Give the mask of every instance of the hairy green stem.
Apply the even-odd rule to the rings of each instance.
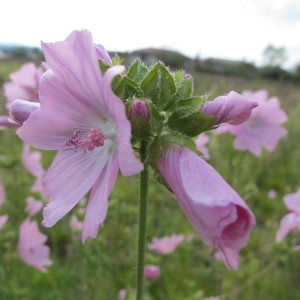
[[[137,270],[137,279],[136,283],[137,285],[137,289],[136,300],[143,300],[144,278],[144,266],[145,250],[146,238],[147,216],[147,210],[148,188],[148,167],[146,163],[145,163],[147,155],[147,144],[142,141],[141,144],[140,154],[141,160],[144,164],[144,170],[140,174],[140,193],[139,214],[139,218],[138,222],[139,226],[138,241],[138,247]]]

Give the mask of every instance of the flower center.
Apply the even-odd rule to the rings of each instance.
[[[94,128],[89,131],[87,138],[84,138],[80,137],[80,131],[79,129],[75,130],[71,138],[67,139],[66,143],[65,144],[66,146],[72,148],[76,152],[78,148],[82,148],[84,153],[85,154],[87,150],[91,151],[95,149],[95,147],[100,147],[104,145],[104,142],[107,137],[98,129]]]

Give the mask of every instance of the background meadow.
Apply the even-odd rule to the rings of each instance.
[[[215,135],[208,133],[211,138],[207,146],[211,156],[208,161],[245,200],[257,218],[257,224],[246,247],[240,252],[240,267],[238,271],[226,269],[225,264],[214,257],[214,249],[203,244],[166,188],[157,183],[154,177],[150,179],[148,213],[148,230],[147,239],[150,244],[153,237],[160,237],[174,234],[183,234],[187,237],[193,237],[182,242],[173,253],[161,256],[147,249],[146,264],[160,265],[161,275],[154,280],[146,279],[146,299],[199,300],[212,296],[222,296],[221,299],[300,299],[300,254],[293,247],[300,244],[300,231],[293,231],[280,243],[275,244],[275,237],[281,218],[288,212],[282,200],[284,195],[296,192],[300,187],[300,157],[299,148],[300,126],[300,85],[295,81],[284,79],[263,79],[257,76],[249,77],[209,73],[193,70],[189,72],[194,76],[196,93],[209,94],[209,100],[233,90],[240,93],[247,90],[267,89],[270,97],[275,96],[279,97],[282,107],[288,115],[288,121],[283,125],[288,131],[287,137],[281,140],[274,152],[263,151],[262,156],[256,157],[249,152],[234,150],[233,145],[233,137],[229,134]],[[21,161],[22,143],[15,134],[15,129],[0,130],[0,175],[6,194],[0,215],[8,214],[9,219],[0,232],[0,299],[109,299],[118,299],[119,289],[131,290],[135,285],[138,203],[138,177],[119,178],[110,198],[108,215],[104,225],[96,239],[88,239],[83,246],[80,239],[80,233],[74,231],[70,226],[71,215],[75,215],[82,219],[80,208],[85,206],[84,202],[51,228],[44,228],[41,224],[42,217],[40,213],[33,218],[38,221],[40,230],[48,236],[47,244],[51,250],[50,256],[53,264],[47,268],[49,272],[43,273],[23,262],[18,253],[17,248],[20,224],[26,219],[25,200],[30,194],[39,200],[42,195],[29,192],[35,178],[23,168]],[[0,81],[1,85],[8,80],[9,73],[16,70],[26,61],[16,58],[12,60],[0,60]],[[47,169],[56,153],[47,151],[42,153],[42,165]],[[1,114],[6,114],[4,95],[1,90]],[[268,195],[270,190],[276,190],[277,196],[271,200]]]

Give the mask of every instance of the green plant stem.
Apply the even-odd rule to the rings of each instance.
[[[141,144],[140,156],[142,161],[144,164],[144,170],[140,174],[140,195],[139,212],[138,229],[139,227],[138,238],[138,247],[137,270],[137,279],[136,283],[137,285],[137,289],[136,300],[143,300],[144,278],[144,266],[145,248],[146,238],[147,216],[147,210],[148,188],[148,167],[146,163],[145,163],[147,155],[147,147],[146,143],[142,141]]]

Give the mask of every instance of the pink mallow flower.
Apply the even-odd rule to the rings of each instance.
[[[287,135],[287,130],[281,126],[281,125],[287,121],[287,114],[281,109],[279,100],[276,96],[268,99],[268,92],[265,90],[260,90],[255,92],[249,91],[243,92],[243,96],[248,99],[255,101],[259,104],[257,107],[252,110],[251,115],[248,120],[238,125],[233,126],[229,124],[224,124],[215,132],[218,133],[229,132],[235,136],[234,147],[239,150],[247,150],[256,156],[260,155],[263,147],[264,148],[269,151],[273,151],[276,147],[280,139],[281,139]]]
[[[285,216],[281,219],[280,226],[276,234],[276,242],[278,242],[282,241],[289,232],[294,229],[299,229],[300,231],[300,189],[295,193],[289,194],[284,197],[283,199],[285,204],[290,212]]]
[[[126,117],[125,104],[112,92],[111,83],[113,78],[125,69],[121,66],[111,67],[102,76],[98,63],[99,51],[104,48],[95,47],[90,32],[84,31],[75,31],[64,41],[53,43],[42,43],[43,52],[49,68],[44,74],[41,79],[39,91],[40,108],[33,112],[18,130],[17,133],[23,141],[37,148],[48,150],[59,150],[52,164],[44,177],[44,192],[50,199],[50,203],[43,210],[44,219],[42,224],[47,227],[52,226],[66,214],[91,190],[84,221],[82,238],[83,242],[89,237],[96,238],[100,226],[102,226],[107,213],[108,198],[118,175],[120,169],[123,176],[129,176],[140,172],[143,168],[143,164],[136,158],[131,145],[131,126]],[[107,57],[103,53],[102,57]]]
[[[144,268],[144,276],[149,279],[154,279],[160,276],[160,267],[155,265],[146,265]]]
[[[49,258],[50,248],[43,244],[47,241],[47,236],[39,231],[38,226],[36,221],[31,221],[27,218],[22,224],[20,228],[19,237],[18,249],[20,256],[25,263],[32,266],[36,268],[42,272],[47,272],[46,266],[52,265],[52,261]]]
[[[148,245],[148,249],[152,250],[160,254],[168,254],[174,251],[177,247],[184,239],[184,235],[180,234],[172,234],[171,236],[167,236],[159,238],[155,237],[153,238],[151,243]]]
[[[43,203],[41,201],[37,200],[33,197],[30,196],[26,198],[26,206],[25,210],[28,214],[29,216],[33,216],[40,212],[43,206]]]
[[[158,160],[157,165],[159,171],[169,187],[173,191],[175,198],[188,219],[204,242],[217,248],[222,254],[224,260],[227,267],[237,269],[238,267],[239,250],[246,245],[249,239],[250,233],[255,224],[255,218],[253,214],[246,204],[241,198],[207,162],[190,150],[186,148],[178,146],[171,146],[165,149],[162,157]]]
[[[245,97],[236,92],[232,91],[227,95],[223,96],[219,96],[213,100],[204,102],[203,106],[200,110],[201,113],[211,116],[215,116],[217,118],[213,121],[212,125],[218,125],[225,122],[234,125],[239,124],[247,120],[251,114],[251,110],[257,106],[257,103],[254,101],[250,101]]]
[[[25,100],[38,102],[38,90],[40,79],[44,71],[41,67],[36,67],[34,63],[30,62],[22,65],[20,69],[14,72],[9,75],[10,81],[3,84],[4,93],[6,97],[7,101],[6,106],[8,109],[10,106],[12,101],[16,99],[21,99]]]

